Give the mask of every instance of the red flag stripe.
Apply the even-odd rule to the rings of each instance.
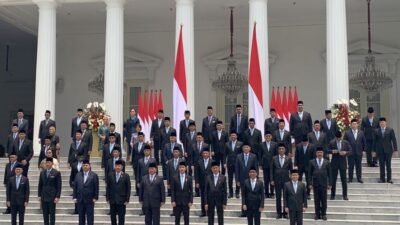
[[[178,47],[176,58],[176,62],[175,66],[174,77],[183,96],[186,104],[187,102],[187,93],[186,76],[185,67],[184,52],[182,36],[182,26],[181,26],[179,38]]]
[[[262,84],[261,75],[260,65],[259,60],[258,49],[256,33],[256,24],[254,24],[251,53],[250,63],[249,74],[249,83],[255,94],[262,107],[263,105]]]
[[[163,104],[162,90],[159,91],[158,104],[158,110],[163,110],[164,107]]]

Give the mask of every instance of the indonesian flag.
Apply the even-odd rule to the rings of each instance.
[[[143,104],[143,118],[144,122],[142,126],[142,131],[145,135],[145,141],[147,141],[149,140],[150,130],[149,121],[150,123],[148,113],[149,112],[148,109],[149,104],[148,103],[148,91],[146,90],[144,95]]]
[[[249,100],[249,107],[250,117],[253,117],[255,119],[256,127],[261,130],[263,130],[264,119],[263,106],[262,82],[260,66],[258,51],[257,39],[256,34],[256,24],[254,24],[252,39],[250,59],[249,66],[249,73],[248,78],[249,84],[248,88],[249,88],[248,94]]]
[[[184,112],[187,108],[187,87],[185,67],[184,53],[184,49],[182,37],[182,26],[181,26],[178,43],[176,55],[176,61],[174,73],[173,88],[173,126],[176,130],[177,134],[179,134],[179,122],[180,122],[179,118],[181,118]]]
[[[158,104],[158,110],[163,110],[164,106],[163,105],[162,90],[159,91]]]
[[[137,115],[140,122],[140,124],[144,125],[143,109],[142,96],[141,90],[139,91],[138,92],[138,108]]]

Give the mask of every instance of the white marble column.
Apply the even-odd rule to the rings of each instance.
[[[259,58],[261,74],[263,93],[263,105],[264,115],[269,115],[270,98],[269,89],[269,72],[268,33],[268,29],[267,8],[268,0],[249,0],[249,61],[251,54],[251,46],[253,35],[254,23],[256,23],[256,30],[258,49]],[[262,124],[256,124],[259,128],[263,130],[263,121]],[[249,115],[253,115],[253,113],[249,111]]]
[[[175,57],[176,54],[181,26],[182,24],[182,37],[184,49],[185,69],[186,74],[187,90],[187,109],[190,110],[192,118],[195,118],[195,114],[194,91],[195,90],[194,83],[194,21],[194,0],[176,0],[176,19],[175,52]],[[185,112],[181,112],[182,120],[183,118]],[[173,121],[173,123],[178,122],[179,125],[179,121]]]
[[[105,58],[104,92],[104,100],[107,110],[111,117],[111,121],[116,124],[116,131],[122,134],[123,130],[123,94],[124,72],[124,6],[125,0],[105,0],[107,7],[106,35]]]
[[[40,146],[38,137],[39,133],[40,122],[44,119],[44,114],[46,110],[51,110],[54,119],[55,102],[56,64],[56,9],[57,5],[54,0],[34,0],[39,9],[38,35],[37,50],[36,78],[35,89],[35,99],[34,122],[34,132],[33,136],[34,150],[35,156],[40,153]]]
[[[349,85],[348,62],[347,34],[346,23],[346,0],[327,0],[326,3],[327,25],[327,95],[327,108],[329,108],[339,99],[349,99]]]

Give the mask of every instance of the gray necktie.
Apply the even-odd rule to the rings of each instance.
[[[176,171],[177,167],[177,159],[174,159],[174,168]]]
[[[218,175],[214,175],[214,182],[215,188],[217,185],[218,179]]]
[[[16,181],[16,185],[17,191],[19,189],[20,181],[20,176],[17,176]]]
[[[294,192],[297,193],[297,182],[294,182],[293,184]]]
[[[245,159],[244,157],[245,161],[245,165],[247,168],[248,160],[248,154],[245,154]]]
[[[322,160],[320,159],[318,159],[318,165],[320,169],[322,165]]]
[[[85,172],[84,175],[84,183],[86,183],[88,176],[88,172]]]
[[[48,178],[51,171],[52,170],[47,170],[47,174],[46,177]]]
[[[284,159],[281,155],[280,159],[280,163],[281,169],[283,167],[284,163]]]
[[[181,185],[182,191],[184,188],[184,182],[185,176],[183,175],[181,175]]]
[[[117,173],[116,176],[116,181],[118,184],[118,182],[120,178],[120,173]]]
[[[23,144],[23,141],[20,140],[19,147],[19,149],[20,151]]]

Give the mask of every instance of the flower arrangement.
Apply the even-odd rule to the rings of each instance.
[[[89,102],[87,105],[87,106],[84,111],[84,115],[87,119],[88,121],[89,129],[91,129],[95,132],[97,132],[99,127],[104,123],[103,120],[104,116],[107,116],[108,114],[104,103],[93,102]]]
[[[349,101],[345,100],[346,99],[342,99],[337,101],[337,103],[332,106],[333,119],[334,118],[335,118],[340,131],[343,132],[348,129],[350,128],[351,120],[357,118],[355,119],[359,119],[360,115],[360,113],[359,112],[354,110],[350,110],[349,104],[350,104],[356,107],[358,106],[357,102],[353,99]]]

